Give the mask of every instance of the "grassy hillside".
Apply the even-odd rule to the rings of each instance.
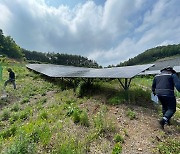
[[[134,80],[128,93],[119,88],[119,84],[116,80],[107,82],[98,80],[92,85],[88,85],[81,81],[79,84],[65,81],[63,82],[59,79],[50,79],[30,71],[26,69],[25,64],[13,62],[15,61],[4,60],[3,64],[3,81],[0,82],[0,88],[3,89],[3,83],[8,77],[8,72],[5,70],[10,67],[15,71],[16,75],[17,90],[12,89],[12,85],[8,85],[6,89],[6,93],[8,97],[0,100],[0,153],[13,154],[19,153],[24,154],[40,153],[69,154],[83,154],[87,153],[92,154],[100,153],[115,154],[123,153],[127,154],[138,153],[151,153],[160,151],[160,153],[173,153],[177,154],[180,150],[180,127],[177,122],[180,117],[179,108],[173,120],[173,125],[169,126],[163,131],[159,129],[157,120],[160,116],[157,107],[153,105],[149,98],[150,92],[148,89],[144,90],[138,85],[142,80],[138,78]],[[151,82],[146,80],[145,86]],[[1,97],[4,92],[1,89]]]

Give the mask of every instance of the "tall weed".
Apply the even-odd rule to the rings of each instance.
[[[80,116],[80,124],[87,127],[89,126],[89,122],[88,115],[86,111],[83,111]]]
[[[5,153],[6,154],[36,154],[36,151],[35,144],[31,142],[30,138],[26,137],[28,136],[22,135],[24,136],[21,136],[14,141],[13,144],[6,148]]]
[[[57,154],[57,153],[60,154],[79,154],[86,153],[83,151],[85,151],[83,146],[82,146],[80,141],[79,141],[73,137],[69,136],[66,133],[67,137],[60,136],[61,139],[56,146],[55,151],[52,153]]]
[[[10,117],[10,111],[6,109],[5,109],[2,114],[1,116],[1,120],[4,121],[8,120]]]

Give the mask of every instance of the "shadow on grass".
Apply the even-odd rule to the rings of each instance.
[[[104,98],[107,105],[118,105],[124,103],[124,104],[135,105],[144,107],[149,108],[154,108],[154,106],[152,102],[151,103],[150,94],[151,92],[148,90],[144,91],[142,88],[136,87],[131,87],[129,90],[125,91],[126,90],[119,88],[120,89],[116,89],[113,85],[103,82],[99,79],[94,81],[93,83],[91,82],[85,81],[79,78],[72,79],[56,78],[51,78],[47,76],[43,75],[39,75],[39,77],[40,77],[47,81],[52,83],[61,90],[64,90],[73,89],[77,96],[78,97],[93,97],[98,96]]]
[[[140,88],[134,87],[126,91],[124,89],[118,88],[120,89],[115,89],[115,87],[106,85],[101,82],[94,82],[94,84],[82,83],[77,87],[76,92],[79,97],[85,97],[83,96],[89,97],[98,96],[105,98],[105,103],[109,105],[118,105],[124,103],[122,104],[127,104],[141,106],[143,107],[154,108],[154,106],[152,102],[151,101],[150,96],[151,92],[149,90],[145,91],[144,90]]]

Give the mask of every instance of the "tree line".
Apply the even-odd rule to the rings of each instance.
[[[140,64],[145,64],[153,62],[159,59],[166,58],[164,57],[169,57],[173,56],[178,55],[180,56],[180,44],[175,45],[160,46],[153,48],[149,49],[142,53],[138,55],[133,58],[131,58],[128,60],[124,62],[117,65],[118,66],[128,66]]]
[[[31,63],[35,63],[39,62],[55,64],[60,65],[66,65],[82,67],[91,67],[96,68],[101,67],[97,64],[98,63],[92,60],[89,60],[88,58],[78,55],[61,54],[59,53],[44,53],[35,51],[31,51],[23,49],[23,52],[27,60]]]
[[[23,54],[22,50],[15,42],[12,37],[8,36],[4,36],[3,32],[0,28],[0,54],[6,56],[10,58],[17,59],[22,59],[24,55]]]

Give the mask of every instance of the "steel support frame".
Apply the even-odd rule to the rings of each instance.
[[[119,81],[121,86],[122,86],[124,90],[128,90],[129,89],[132,78],[125,78],[123,83],[122,79],[119,79],[118,77],[118,81]]]

